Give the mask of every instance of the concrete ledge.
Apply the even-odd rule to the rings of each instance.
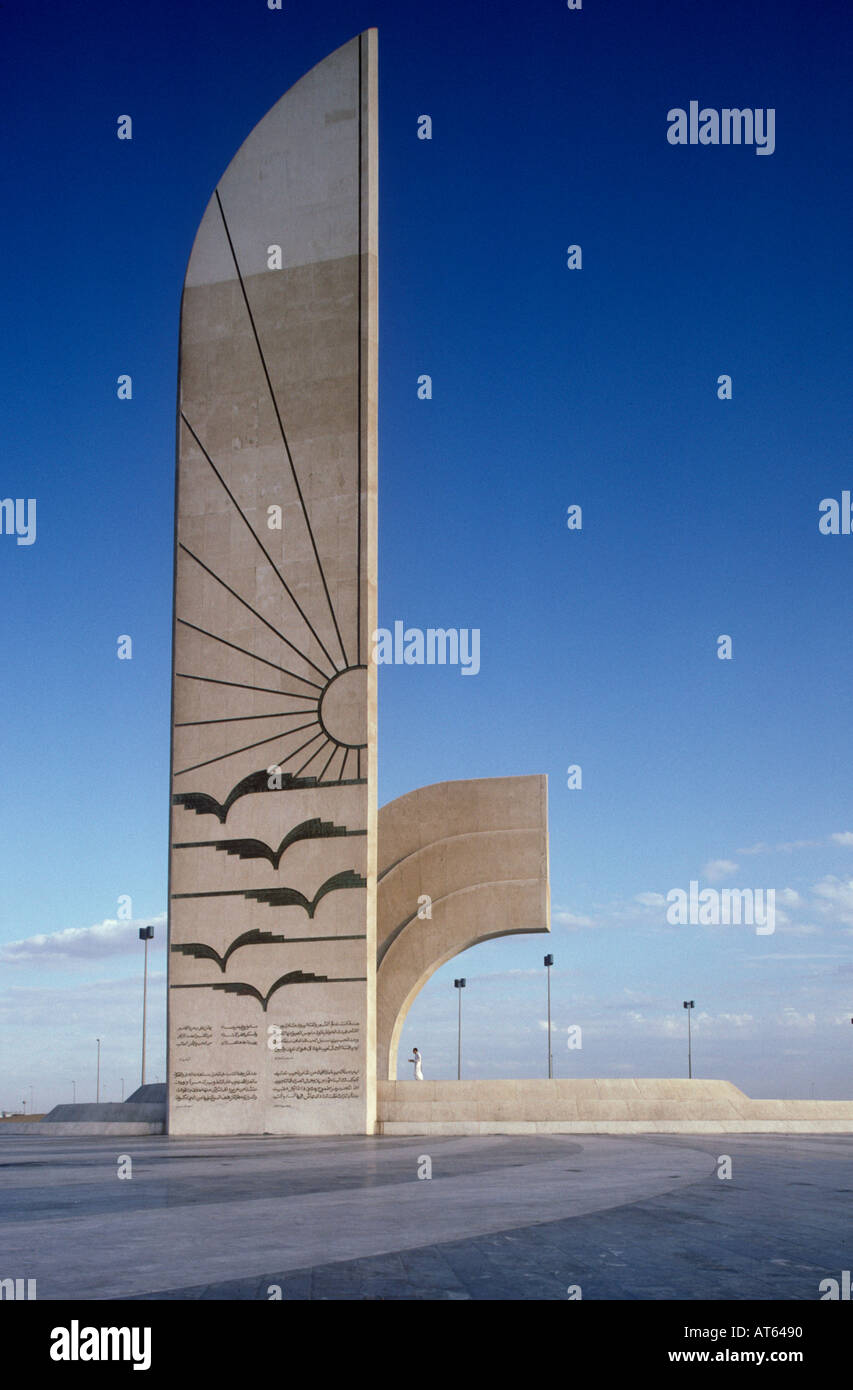
[[[559,1121],[460,1121],[432,1122],[378,1121],[377,1132],[385,1136],[458,1136],[542,1134],[591,1135],[595,1134],[616,1135],[682,1134],[689,1135],[714,1134],[853,1134],[853,1121],[804,1121],[800,1120],[770,1121],[728,1121],[674,1120],[670,1121],[615,1121],[611,1122]]]
[[[42,1124],[97,1123],[117,1124],[138,1123],[163,1123],[165,1119],[165,1105],[156,1103],[135,1103],[128,1101],[116,1103],[96,1103],[63,1104],[55,1107],[45,1115]]]
[[[7,1133],[46,1137],[99,1136],[112,1136],[116,1137],[146,1135],[163,1135],[165,1123],[161,1120],[149,1122],[70,1121],[22,1123],[0,1129],[0,1138]]]
[[[752,1100],[730,1082],[715,1080],[663,1079],[586,1079],[475,1081],[379,1082],[377,1133],[389,1135],[563,1134],[853,1133],[853,1101]]]
[[[165,1130],[165,1099],[157,1099],[156,1092],[165,1088],[159,1085],[143,1088],[149,1095],[144,1101],[134,1102],[133,1098],[124,1102],[82,1103],[55,1106],[41,1121],[16,1123],[13,1132],[54,1137],[87,1135],[94,1136],[107,1136],[162,1135]],[[134,1094],[141,1094],[142,1088]]]

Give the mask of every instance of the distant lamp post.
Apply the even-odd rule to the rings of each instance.
[[[30,1108],[31,1114],[34,1114],[34,1088],[32,1083],[29,1088],[30,1092]]]
[[[76,1105],[76,1081],[72,1079],[72,1102]]]
[[[547,971],[547,1026],[548,1048],[548,1076],[550,1080],[553,1075],[553,1062],[551,1028],[551,999],[550,970],[554,963],[554,958],[552,954],[549,954],[544,957],[544,965]]]
[[[458,1045],[457,1068],[457,1080],[461,1080],[461,1009],[462,991],[466,986],[466,978],[454,979],[454,986],[458,992]]]
[[[123,1077],[121,1079],[121,1099],[123,1103],[124,1097],[125,1081]]]
[[[147,975],[148,941],[154,937],[154,926],[147,926],[139,929],[139,939],[144,941],[145,945],[144,958],[144,977],[143,1000],[142,1035],[141,1085],[145,1085],[146,1032],[147,994]]]
[[[96,1038],[97,1048],[97,1061],[96,1084],[96,1103],[99,1103],[99,1089],[100,1067],[100,1038]]]
[[[688,1012],[688,1077],[692,1080],[692,1048],[691,1025],[691,1012],[695,1006],[694,1000],[683,1002],[683,1006]]]

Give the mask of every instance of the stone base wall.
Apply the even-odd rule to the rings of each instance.
[[[853,1133],[853,1101],[752,1100],[730,1082],[715,1080],[657,1079],[544,1079],[540,1080],[379,1082],[378,1133],[387,1135],[426,1134],[464,1135],[542,1133],[639,1133]]]

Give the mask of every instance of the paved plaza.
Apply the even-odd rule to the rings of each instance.
[[[849,1217],[853,1178],[853,1136],[803,1136],[374,1138],[116,1139],[18,1137],[5,1125],[0,1133],[1,1276],[37,1278],[38,1299],[267,1299],[278,1294],[285,1300],[495,1299],[564,1301],[570,1286],[579,1286],[584,1300],[818,1300],[820,1281],[851,1267],[853,1250]],[[718,1159],[730,1155],[732,1178],[718,1177]],[[118,1178],[122,1155],[132,1158],[132,1178]]]

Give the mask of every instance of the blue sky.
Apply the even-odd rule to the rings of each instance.
[[[190,245],[212,188],[251,127],[304,71],[364,27],[379,27],[380,56],[380,622],[481,629],[481,673],[468,679],[452,668],[380,667],[380,802],[442,778],[545,772],[549,777],[553,935],[489,943],[439,971],[412,1007],[400,1053],[419,1043],[428,1076],[456,1074],[454,975],[466,974],[465,1074],[539,1076],[546,1063],[543,952],[551,951],[557,1075],[682,1075],[687,1061],[683,998],[694,998],[696,1074],[729,1078],[753,1095],[853,1097],[853,820],[847,752],[853,670],[847,609],[853,537],[820,535],[818,504],[850,487],[850,14],[845,6],[725,0],[708,10],[678,0],[516,4],[331,3],[269,11],[262,0],[34,7],[17,0],[2,7],[3,175],[2,497],[37,499],[37,542],[0,535],[4,627],[0,911],[0,1107],[35,1104],[94,1097],[94,1036],[102,1036],[102,1094],[114,1099],[138,1081],[142,922],[154,921],[149,1076],[164,1076],[169,703],[175,396],[180,292]],[[662,899],[694,878],[709,886],[777,890],[776,930],[668,925]],[[695,100],[706,107],[775,108],[776,150],[668,144],[666,112]],[[133,115],[133,141],[116,140],[117,116]],[[132,374],[133,401],[117,400],[116,377]],[[116,660],[118,635],[133,636],[133,660]],[[567,270],[566,247],[583,246],[583,270]],[[583,505],[583,530],[566,529],[570,503]],[[417,376],[433,376],[433,400],[417,399]],[[732,635],[733,660],[717,660],[718,635]],[[568,765],[582,765],[583,790],[566,788]],[[420,114],[432,115],[433,140],[416,139]],[[583,1049],[567,1050],[568,1026],[583,1027]],[[732,376],[732,400],[716,398],[721,373]],[[132,899],[132,922],[117,921],[121,897]]]

